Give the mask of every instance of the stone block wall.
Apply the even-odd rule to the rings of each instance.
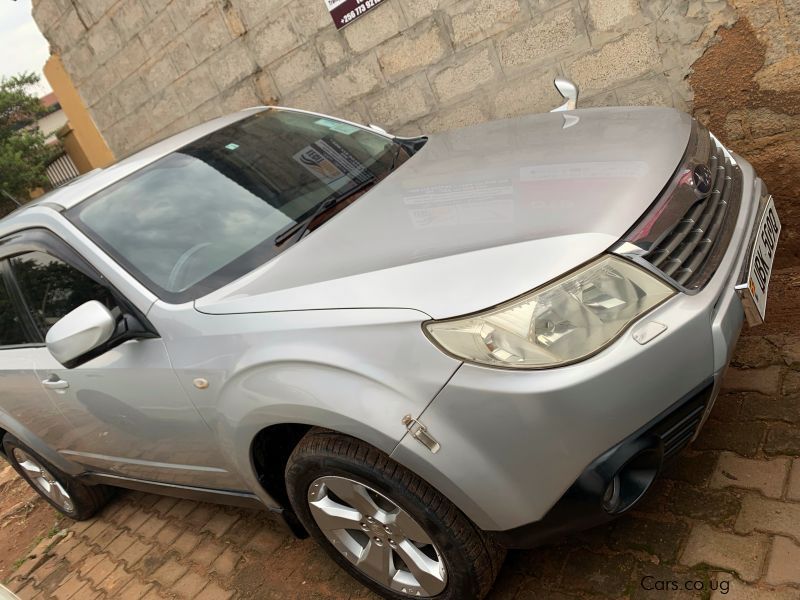
[[[122,156],[155,140],[215,116],[249,106],[274,103],[325,112],[360,122],[372,122],[402,134],[429,132],[526,113],[549,110],[560,102],[551,82],[558,73],[572,77],[582,87],[581,105],[658,104],[688,108],[692,95],[686,77],[721,25],[731,25],[737,16],[731,5],[721,0],[389,0],[341,31],[336,30],[322,0],[34,0],[34,18],[65,66],[116,156]]]

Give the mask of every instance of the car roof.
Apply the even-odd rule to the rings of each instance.
[[[101,190],[163,157],[178,150],[182,147],[223,127],[269,108],[264,106],[246,109],[214,119],[176,134],[139,151],[104,169],[96,169],[77,178],[71,182],[48,193],[24,205],[0,220],[9,220],[32,207],[44,205],[60,210],[69,209]]]

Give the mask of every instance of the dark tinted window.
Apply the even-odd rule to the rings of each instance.
[[[82,202],[67,214],[75,223],[151,289],[164,298],[174,302],[192,299],[219,287],[262,264],[300,239],[302,222],[310,220],[324,203],[352,198],[383,177],[408,156],[399,145],[387,137],[335,120],[290,111],[268,110],[220,129],[172,153]]]
[[[60,260],[45,253],[36,251],[11,258],[11,266],[21,293],[39,328],[43,337],[54,323],[80,305],[91,300],[98,300],[113,311],[116,305],[113,297],[106,288],[81,272]]]
[[[5,283],[0,276],[0,346],[18,345],[33,342],[26,334]]]

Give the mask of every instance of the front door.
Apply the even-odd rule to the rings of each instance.
[[[40,384],[34,369],[36,356],[41,347],[38,334],[22,313],[16,297],[13,282],[8,275],[8,262],[0,260],[0,427],[12,431],[29,444],[36,446],[43,442],[47,445],[51,445],[66,434],[70,428],[68,423]]]
[[[71,426],[71,430],[59,441],[57,450],[68,459],[86,466],[90,470],[139,479],[204,487],[228,487],[230,475],[209,457],[210,430],[185,393],[172,368],[162,340],[156,337],[128,341],[72,369],[64,368],[44,346],[33,349],[34,369],[39,382]],[[42,340],[53,323],[88,300],[99,300],[115,315],[121,310],[119,297],[96,276],[91,276],[51,253],[32,250],[12,257],[7,261],[23,301]]]

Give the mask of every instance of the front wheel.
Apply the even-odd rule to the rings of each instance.
[[[365,585],[386,598],[426,597],[441,600],[482,598],[491,588],[506,553],[435,489],[380,451],[354,438],[326,430],[313,429],[303,438],[291,455],[286,470],[287,488],[292,505],[303,525],[337,563]]]
[[[75,520],[85,520],[92,516],[106,504],[113,494],[113,489],[105,486],[89,486],[68,475],[41,457],[34,451],[11,434],[6,434],[2,440],[4,451],[9,462],[22,478],[43,498],[61,513]]]

